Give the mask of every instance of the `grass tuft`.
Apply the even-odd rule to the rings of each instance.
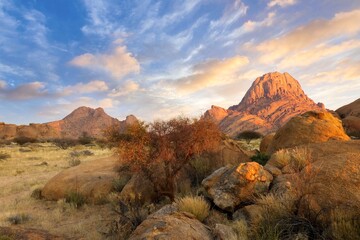
[[[14,225],[22,224],[30,220],[30,216],[27,214],[21,213],[23,214],[19,214],[11,216],[7,218],[7,221]]]
[[[179,211],[187,212],[193,214],[199,221],[203,221],[209,214],[210,209],[209,205],[205,200],[203,197],[197,196],[187,196],[174,201],[177,203]]]
[[[81,208],[86,202],[86,198],[80,193],[78,192],[69,192],[65,197],[65,202],[70,204],[73,207],[77,209]]]

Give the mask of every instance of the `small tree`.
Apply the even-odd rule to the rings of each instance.
[[[174,201],[175,187],[175,179],[178,172],[195,156],[203,152],[215,150],[220,142],[221,136],[219,129],[213,122],[201,119],[202,120],[183,118],[179,117],[168,121],[156,121],[148,125],[141,123],[131,125],[121,139],[119,146],[120,156],[121,160],[130,165],[134,171],[141,171],[153,182],[158,196],[167,196]]]
[[[247,130],[248,131],[244,131],[240,132],[237,136],[237,139],[242,139],[247,140],[245,141],[249,144],[253,139],[258,139],[262,137],[262,134],[259,133],[255,131],[251,131]]]

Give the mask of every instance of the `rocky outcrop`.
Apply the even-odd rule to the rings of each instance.
[[[310,111],[298,116],[293,118],[277,131],[273,139],[267,149],[267,152],[271,154],[272,153],[280,149],[289,148],[305,144],[312,143],[321,142],[325,142],[329,140],[342,140],[346,141],[351,140],[345,133],[340,120],[334,117],[331,113],[323,111]]]
[[[64,119],[52,122],[40,124],[19,125],[0,123],[0,139],[11,140],[15,138],[23,137],[41,140],[48,140],[60,138],[64,138],[77,139],[84,135],[94,138],[103,138],[103,134],[104,130],[110,127],[116,127],[121,132],[125,131],[126,127],[139,120],[133,115],[127,116],[125,120],[121,121],[106,114],[102,108],[93,109],[88,107],[79,107],[67,116]]]
[[[348,135],[360,138],[360,99],[357,99],[357,100],[338,109],[336,111],[342,120],[343,125]]]
[[[192,240],[212,240],[213,238],[211,233],[208,228],[195,218],[192,214],[175,212],[171,212],[169,213],[156,213],[150,216],[137,227],[128,240],[156,239],[163,240],[194,239]]]
[[[259,147],[259,151],[262,153],[266,153],[267,150],[269,146],[275,135],[275,133],[271,133],[263,137],[263,139],[262,139]]]
[[[282,73],[275,72],[268,73],[256,79],[239,104],[233,106],[226,110],[219,107],[213,107],[204,114],[204,117],[213,118],[215,122],[218,122],[221,130],[231,136],[235,136],[239,132],[246,130],[253,130],[265,134],[275,131],[293,117],[310,110],[319,110],[324,109],[324,105],[320,103],[318,105],[305,94],[297,80],[287,73]]]
[[[119,166],[119,162],[116,156],[100,159],[90,161],[68,169],[64,170],[49,180],[42,190],[42,196],[48,200],[58,200],[64,198],[68,194],[74,192],[79,193],[85,197],[90,202],[96,202],[106,197],[113,188],[113,181],[118,176],[117,169]]]
[[[10,227],[0,227],[0,239],[5,239],[31,240],[65,240],[66,238],[53,235],[47,232],[47,231],[30,228]]]
[[[213,200],[215,204],[220,208],[227,211],[232,212],[234,211],[236,207],[242,203],[249,201],[255,196],[266,193],[273,178],[272,175],[256,162],[247,162],[234,167],[231,166],[223,167],[217,170],[207,178],[203,180],[202,184],[207,192]]]
[[[279,176],[274,179],[271,190],[273,192],[279,192],[282,194],[286,192],[298,198],[299,204],[298,214],[309,219],[315,219],[321,223],[327,225],[329,219],[334,219],[335,215],[339,210],[342,215],[339,217],[342,219],[360,216],[360,194],[359,190],[360,180],[360,141],[327,141],[329,142],[313,143],[298,147],[296,151],[301,151],[308,152],[310,163],[299,172],[291,174],[284,174]],[[285,163],[273,162],[276,167],[280,167],[285,165]]]

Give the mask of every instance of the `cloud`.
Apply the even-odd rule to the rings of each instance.
[[[290,53],[294,53],[300,51],[305,48],[327,41],[331,41],[333,39],[341,37],[342,38],[350,37],[360,32],[360,10],[353,10],[355,11],[337,13],[331,20],[316,20],[311,22],[304,26],[302,26],[278,38],[272,39],[261,43],[255,48],[263,55],[259,58],[262,63],[271,63],[285,56]]]
[[[46,35],[48,30],[47,29],[45,25],[45,16],[40,12],[36,10],[31,10],[27,12],[26,12],[24,16],[24,18],[27,22],[27,24],[26,28],[25,35],[26,36],[36,43],[39,47],[47,48],[48,46],[48,41]]]
[[[277,6],[277,5],[281,7],[284,7],[296,4],[297,2],[297,0],[271,0],[268,4],[268,6],[269,8]]]
[[[269,12],[266,18],[261,21],[255,21],[249,20],[247,21],[242,25],[238,28],[234,29],[230,34],[225,37],[228,39],[236,39],[247,33],[253,32],[262,27],[267,27],[271,26],[274,22],[275,14],[276,16],[275,12]]]
[[[215,21],[211,21],[210,26],[211,30],[212,29],[220,27],[226,27],[231,25],[235,23],[242,17],[246,15],[248,7],[241,1],[243,0],[234,0],[232,5],[230,5],[225,9],[221,18]]]
[[[240,71],[241,68],[249,63],[248,58],[243,56],[237,56],[222,60],[212,60],[202,63],[193,66],[192,70],[192,74],[185,77],[174,80],[171,84],[175,89],[179,91],[183,94],[187,94],[195,92],[212,86],[221,85],[228,83],[232,81],[236,78],[236,73]]]
[[[1,81],[0,88],[0,98],[8,100],[24,100],[35,99],[43,97],[48,97],[49,95],[45,89],[45,84],[41,82],[32,82],[17,86],[18,87],[12,88],[8,88],[8,86],[5,81]]]
[[[70,64],[77,67],[84,68],[101,70],[106,72],[110,74],[113,79],[117,80],[121,79],[127,75],[133,73],[139,73],[140,69],[140,66],[136,58],[131,55],[127,50],[126,46],[116,46],[110,54],[96,54],[86,53],[76,57],[70,61]]]
[[[128,80],[120,87],[116,89],[113,89],[109,95],[111,97],[117,97],[127,95],[134,92],[138,91],[140,89],[140,85],[134,81]]]
[[[81,94],[85,93],[102,92],[107,91],[109,88],[106,82],[99,80],[93,80],[93,81],[86,83],[79,83],[75,85],[65,87],[62,92],[66,95],[74,93]]]
[[[112,108],[113,106],[113,100],[110,98],[106,98],[99,101],[99,107],[106,108]]]
[[[311,65],[321,60],[327,59],[334,56],[356,49],[360,50],[360,40],[350,40],[341,43],[337,45],[323,44],[318,45],[313,48],[297,52],[289,57],[282,59],[279,65],[279,67],[283,69],[287,69],[291,67],[303,67]]]

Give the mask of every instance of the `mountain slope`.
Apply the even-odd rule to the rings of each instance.
[[[287,73],[282,73],[275,72],[265,74],[255,80],[239,104],[232,106],[226,110],[222,108],[214,106],[204,114],[204,117],[212,119],[218,123],[222,131],[234,137],[239,132],[245,130],[252,130],[260,132],[264,134],[274,131],[284,124],[292,117],[310,110],[317,110],[324,109],[323,104],[317,104],[305,94],[297,80]],[[216,115],[217,118],[211,117]]]
[[[43,139],[68,138],[76,139],[80,137],[84,134],[94,138],[103,138],[103,131],[110,126],[117,126],[123,132],[127,125],[137,121],[136,117],[132,115],[128,116],[125,120],[121,121],[106,114],[102,108],[93,109],[88,107],[79,107],[61,120],[41,124],[19,125],[0,123],[0,139],[10,140],[19,137],[26,137],[36,139]]]

